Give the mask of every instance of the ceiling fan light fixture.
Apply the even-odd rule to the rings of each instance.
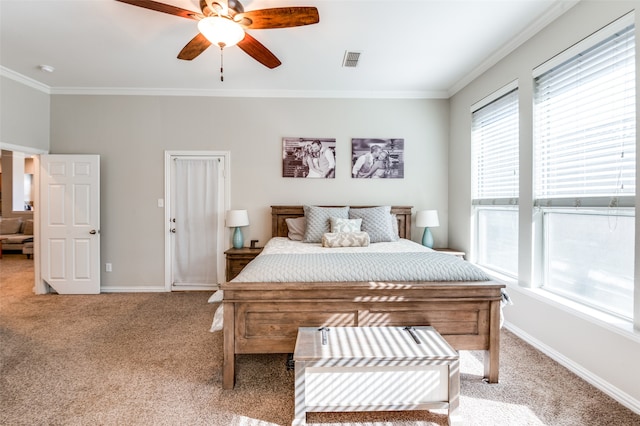
[[[244,38],[245,34],[243,29],[240,25],[228,18],[220,16],[211,16],[203,19],[198,22],[198,30],[212,43],[221,47],[228,47],[233,46],[240,42]]]

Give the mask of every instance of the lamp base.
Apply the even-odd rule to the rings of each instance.
[[[433,248],[434,242],[433,236],[429,228],[425,227],[422,240],[422,245],[427,247],[429,248]]]
[[[233,247],[237,249],[242,248],[244,244],[243,235],[241,230],[240,227],[236,227],[234,232],[233,235]]]

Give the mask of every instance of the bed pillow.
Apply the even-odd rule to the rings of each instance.
[[[392,222],[393,218],[390,212],[391,206],[378,206],[380,207],[360,208],[353,208],[349,210],[349,217],[353,219],[362,218],[361,230],[368,233],[370,238],[371,243],[396,241],[399,239],[397,231],[394,232],[394,228]]]
[[[331,217],[330,220],[330,233],[345,232],[357,232],[361,231],[361,227],[362,219],[345,219],[341,218]]]
[[[396,214],[390,214],[391,218],[391,223],[393,234],[399,241],[399,228],[397,216]]]
[[[301,241],[308,243],[320,243],[324,233],[330,232],[330,218],[333,217],[347,219],[349,218],[349,207],[329,207],[307,206],[303,206],[306,222],[306,226],[303,240]]]
[[[288,229],[288,238],[295,241],[302,241],[303,239],[306,227],[306,219],[303,217],[296,218],[290,218],[284,219]]]
[[[336,247],[364,247],[368,246],[370,242],[369,235],[365,232],[335,232],[323,234],[322,241],[322,246],[331,248]]]
[[[0,234],[14,234],[19,233],[22,223],[22,218],[5,218],[0,220]]]

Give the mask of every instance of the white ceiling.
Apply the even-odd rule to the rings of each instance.
[[[246,0],[242,2],[246,10],[283,6],[316,6],[321,20],[315,25],[283,29],[254,30],[249,32],[283,61],[280,67],[269,70],[235,46],[224,50],[224,82],[220,81],[220,51],[214,45],[193,61],[177,60],[176,55],[197,33],[198,22],[110,0],[0,0],[0,69],[2,75],[25,80],[52,93],[117,93],[182,94],[226,96],[385,97],[448,97],[577,2],[572,0]],[[362,51],[358,68],[342,68],[345,51]],[[163,0],[163,2],[199,12],[199,0]],[[39,69],[45,63],[56,70],[50,74]]]

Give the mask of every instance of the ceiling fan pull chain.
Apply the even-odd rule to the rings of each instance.
[[[224,44],[222,43],[220,43],[220,79],[222,83],[224,81],[223,72],[223,52]]]

